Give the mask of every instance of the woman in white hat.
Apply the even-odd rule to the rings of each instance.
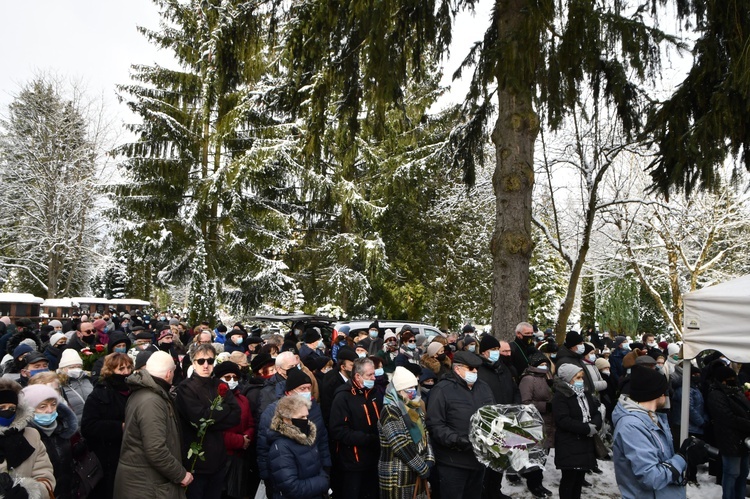
[[[387,387],[380,419],[378,423],[381,451],[378,468],[381,499],[388,498],[410,499],[416,497],[426,497],[427,478],[434,461],[434,456],[427,434],[425,423],[423,405],[420,399],[417,378],[406,368],[400,366],[395,369],[391,383]]]

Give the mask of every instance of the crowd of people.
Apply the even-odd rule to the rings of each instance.
[[[545,425],[544,449],[555,448],[554,464],[563,474],[556,491],[560,498],[579,498],[599,470],[598,459],[614,459],[617,481],[623,497],[685,497],[685,483],[695,482],[700,465],[708,459],[707,447],[695,439],[679,442],[682,367],[678,344],[658,344],[652,334],[638,341],[570,331],[558,346],[551,331],[541,332],[525,321],[516,326],[513,341],[507,342],[466,325],[461,332],[428,338],[405,325],[395,332],[373,322],[367,330],[340,329],[334,338],[324,338],[320,329],[296,323],[286,335],[265,333],[258,328],[203,324],[191,328],[178,316],[161,312],[155,316],[109,312],[92,317],[80,316],[39,326],[28,319],[0,318],[0,497],[113,498],[255,498],[261,485],[269,498],[468,498],[504,499],[503,479],[524,484],[533,497],[553,496],[541,468],[520,473],[489,469],[477,459],[470,438],[470,418],[479,408],[492,404],[531,404],[540,412]],[[718,352],[701,359],[691,374],[689,432],[720,449],[710,466],[727,498],[744,497],[749,453],[743,439],[750,437],[750,404],[738,385],[750,371],[733,365]]]

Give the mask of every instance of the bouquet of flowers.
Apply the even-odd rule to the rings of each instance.
[[[481,408],[472,416],[469,437],[472,443],[476,457],[483,464],[498,472],[505,471],[520,473],[544,468],[547,454],[543,447],[544,437],[544,420],[534,405],[489,405]]]
[[[750,382],[745,382],[747,383],[744,383],[742,388],[745,396],[750,402]]]

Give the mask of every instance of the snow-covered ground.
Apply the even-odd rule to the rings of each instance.
[[[611,499],[621,497],[616,483],[613,462],[600,460],[598,465],[603,474],[588,474],[586,480],[591,483],[592,487],[584,487],[582,497],[589,499]],[[687,499],[701,499],[720,498],[722,494],[721,486],[716,484],[714,477],[708,475],[707,466],[699,467],[698,476],[699,486],[691,485],[687,486]],[[543,485],[553,492],[553,497],[557,497],[561,473],[554,467],[554,451],[553,449],[546,463]],[[516,485],[509,483],[506,475],[503,482],[502,491],[506,494],[516,499],[534,498],[527,489],[524,481]]]

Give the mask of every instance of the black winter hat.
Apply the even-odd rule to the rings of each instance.
[[[266,353],[260,353],[253,358],[250,363],[251,368],[253,373],[257,374],[262,368],[266,366],[271,364],[275,364],[275,360],[270,354]]]
[[[150,350],[145,350],[138,353],[135,360],[134,367],[135,370],[138,370],[144,367],[150,357],[154,352]]]
[[[551,364],[549,358],[542,353],[538,352],[534,354],[529,358],[529,365],[534,367],[538,366],[543,363]]]
[[[305,384],[311,384],[310,378],[305,372],[300,369],[292,369],[287,372],[287,377],[285,385],[285,392],[290,392],[301,386]]]
[[[569,331],[566,336],[564,344],[566,348],[571,348],[575,346],[584,342],[583,337],[576,331]]]
[[[345,360],[354,361],[359,358],[356,352],[351,348],[347,347],[339,348],[337,355],[337,360],[340,362]]]
[[[734,370],[729,367],[725,365],[721,365],[716,367],[713,371],[713,377],[716,381],[720,383],[728,379],[738,377]]]
[[[500,344],[499,340],[493,336],[489,334],[484,334],[480,342],[479,347],[480,353],[489,350],[493,348],[499,348]]]
[[[373,322],[369,325],[368,330],[371,329],[379,329],[379,326],[377,321]]]
[[[470,324],[466,324],[468,325],[463,326],[462,331],[463,334],[473,334],[475,331],[475,327]]]
[[[240,369],[238,365],[231,361],[227,360],[220,363],[215,366],[212,373],[215,378],[220,378],[227,374],[235,374],[238,378],[240,375]]]
[[[645,402],[654,400],[665,394],[668,387],[668,383],[666,378],[662,373],[644,366],[636,365],[631,369],[630,398],[637,402]]]
[[[314,328],[309,328],[305,330],[305,331],[302,339],[304,343],[312,343],[317,341],[321,339],[320,333]]]

